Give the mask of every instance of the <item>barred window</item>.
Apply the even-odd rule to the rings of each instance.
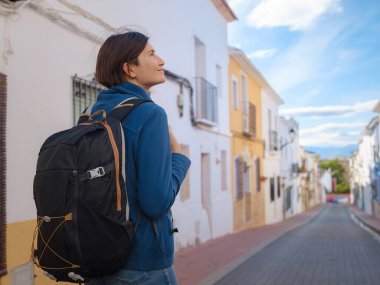
[[[0,139],[0,203],[0,278],[7,274],[6,253],[6,139],[6,113],[7,109],[6,105],[7,95],[7,78],[5,74],[0,73]]]
[[[73,93],[73,114],[74,112],[73,121],[74,125],[76,125],[82,111],[89,105],[95,102],[99,93],[106,88],[99,84],[93,81],[89,81],[81,78],[75,75],[72,79]]]
[[[180,196],[181,201],[184,201],[190,198],[190,169],[189,169],[182,184],[181,183]],[[190,158],[190,150],[188,145],[185,145],[181,144],[181,150],[184,155],[189,158]]]

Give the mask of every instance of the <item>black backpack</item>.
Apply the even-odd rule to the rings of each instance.
[[[34,261],[36,265],[44,270],[46,275],[54,280],[78,283],[86,282],[88,278],[108,275],[117,271],[125,264],[132,245],[136,226],[128,220],[128,211],[125,181],[125,169],[124,136],[121,121],[135,106],[151,100],[132,98],[121,103],[112,110],[107,117],[102,109],[91,115],[87,112],[82,113],[77,126],[54,134],[47,139],[42,146],[38,157],[36,174],[34,180],[33,191],[37,212],[37,225],[33,240],[37,237],[37,248],[34,252]],[[93,119],[101,115],[102,119]]]

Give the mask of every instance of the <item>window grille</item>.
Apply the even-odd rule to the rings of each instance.
[[[74,112],[73,121],[74,125],[76,125],[80,115],[87,106],[95,102],[99,93],[106,88],[99,84],[93,81],[89,81],[76,76],[72,77],[73,97],[73,114]]]
[[[269,149],[272,151],[277,151],[278,149],[278,138],[277,131],[270,131],[269,134],[269,144],[270,142]]]
[[[199,122],[213,125],[218,123],[218,107],[217,88],[202,77],[196,77],[196,83],[197,105],[197,118]]]

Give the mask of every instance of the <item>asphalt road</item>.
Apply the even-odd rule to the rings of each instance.
[[[242,284],[263,285],[349,285],[353,284],[362,285],[380,285],[380,242],[352,221],[347,207],[343,205],[329,204],[322,209],[321,213],[308,223],[284,235],[266,247],[244,263],[221,279],[215,284],[222,285]]]

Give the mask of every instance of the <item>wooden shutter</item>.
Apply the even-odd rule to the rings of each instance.
[[[236,197],[237,199],[241,199],[243,196],[243,181],[244,163],[242,158],[240,157],[238,157],[235,161],[235,165],[236,183]]]
[[[251,103],[249,103],[249,133],[254,137],[258,136],[257,135],[256,122],[256,106]]]
[[[1,277],[7,274],[6,253],[6,144],[6,116],[7,84],[7,80],[6,75],[0,73],[0,277]]]

